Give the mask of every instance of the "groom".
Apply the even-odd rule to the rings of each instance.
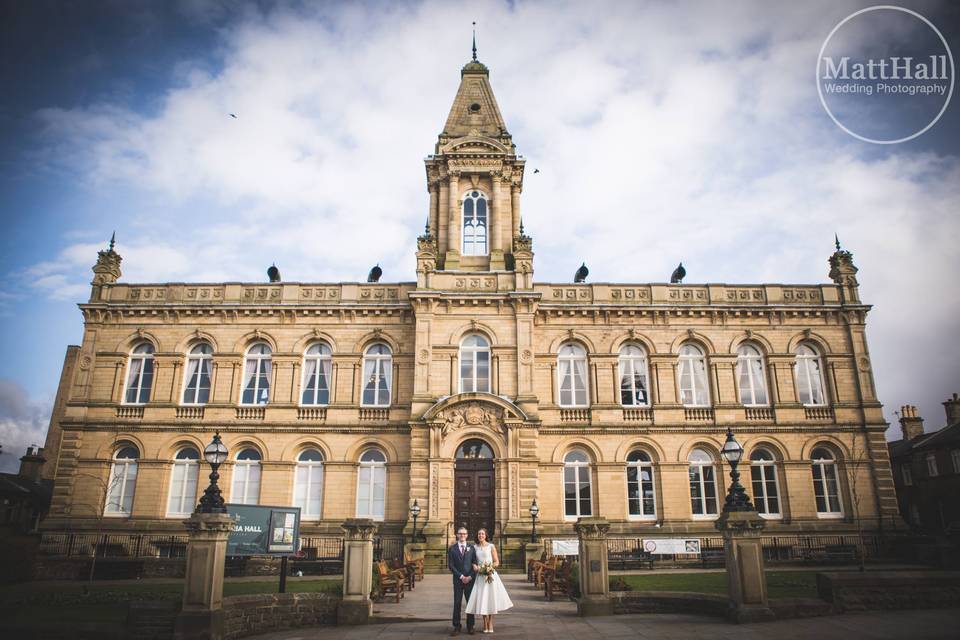
[[[461,609],[463,598],[469,601],[475,578],[473,567],[476,561],[474,546],[467,542],[468,531],[465,527],[461,527],[456,531],[457,542],[448,549],[447,560],[447,565],[453,576],[454,604],[452,621],[453,625],[451,636],[459,635],[461,628]],[[466,614],[467,634],[474,634],[475,617],[471,614]]]

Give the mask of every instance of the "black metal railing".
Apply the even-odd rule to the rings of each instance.
[[[409,539],[401,535],[378,535],[374,537],[374,561],[386,561],[391,564],[395,562],[403,560],[404,550],[404,543]]]
[[[110,534],[58,532],[42,533],[38,554],[48,556],[82,557],[149,558],[185,558],[188,535],[156,534]]]

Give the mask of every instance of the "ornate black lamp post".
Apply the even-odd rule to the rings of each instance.
[[[731,484],[725,502],[723,510],[727,512],[743,512],[756,511],[755,507],[746,493],[745,489],[739,482],[740,476],[737,467],[742,457],[744,450],[741,444],[735,439],[732,430],[728,428],[725,442],[721,450],[721,455],[729,464],[731,468]]]
[[[538,514],[540,509],[537,503],[536,499],[534,499],[533,502],[529,508],[529,512],[531,516],[532,520],[532,524],[531,543],[536,543],[536,522]]]
[[[216,432],[211,442],[204,448],[204,458],[210,465],[212,470],[209,476],[210,482],[199,502],[196,512],[208,514],[215,513],[228,513],[217,482],[219,478],[218,467],[227,460],[228,450],[221,440],[220,435]]]
[[[410,512],[413,519],[413,529],[411,542],[414,543],[417,541],[417,519],[421,511],[421,509],[416,498],[413,504],[410,509]]]

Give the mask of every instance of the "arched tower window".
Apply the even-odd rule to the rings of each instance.
[[[738,347],[737,372],[740,397],[741,404],[748,406],[767,406],[768,400],[764,362],[762,354],[754,345],[745,344]]]
[[[209,344],[204,342],[196,345],[191,349],[187,357],[187,365],[183,398],[183,404],[206,404],[209,400],[211,384],[211,376],[213,348]]]
[[[359,465],[357,497],[357,517],[365,517],[383,521],[385,513],[386,466],[386,456],[378,449],[368,449],[360,456]]]
[[[137,448],[131,445],[126,445],[117,450],[114,456],[106,498],[105,513],[109,515],[120,516],[129,516],[132,511],[132,506],[138,471],[138,464],[139,452]]]
[[[489,343],[483,336],[474,334],[468,336],[462,341],[460,349],[460,389],[462,393],[477,392],[490,392],[490,348]]]
[[[587,358],[586,351],[576,343],[569,343],[561,346],[558,356],[559,405],[565,407],[584,407],[588,405],[587,390]]]
[[[317,343],[310,346],[305,353],[303,365],[303,377],[301,405],[329,405],[330,386],[330,378],[332,366],[332,351],[326,343]]]
[[[801,344],[796,350],[796,374],[798,395],[801,403],[806,406],[814,406],[826,404],[823,385],[822,368],[820,354],[809,345]]]
[[[463,229],[462,240],[463,246],[462,255],[471,256],[487,255],[487,239],[488,219],[487,200],[485,195],[477,190],[472,190],[464,194],[462,207]]]
[[[261,472],[261,454],[254,448],[245,448],[237,454],[233,472],[233,479],[231,495],[231,502],[242,504],[257,505],[259,500]]]
[[[575,449],[566,454],[564,461],[564,490],[565,518],[570,519],[591,516],[592,510],[591,471],[588,456],[583,450]]]
[[[362,395],[362,404],[366,406],[381,406],[385,407],[390,405],[390,398],[392,374],[392,356],[390,348],[386,344],[378,343],[369,347],[365,352],[363,362],[364,387]]]
[[[149,343],[141,343],[134,348],[129,358],[127,384],[124,400],[125,404],[146,404],[150,399],[154,366],[154,346]]]
[[[294,493],[294,506],[301,507],[301,514],[304,519],[320,519],[322,510],[323,474],[323,457],[320,451],[310,447],[299,454],[297,460]]]
[[[193,447],[186,447],[179,450],[175,455],[170,484],[167,513],[168,517],[185,517],[191,515],[197,500],[197,493],[200,455],[197,449]]]
[[[635,345],[627,345],[620,349],[619,360],[619,367],[621,404],[625,406],[645,406],[649,404],[648,381],[648,372],[646,352],[640,347]]]
[[[689,467],[689,479],[692,513],[694,517],[712,517],[718,514],[717,490],[714,460],[711,454],[704,449],[698,448],[692,451],[688,457]]]
[[[246,355],[241,403],[245,405],[254,405],[267,404],[269,400],[270,382],[272,366],[272,351],[268,344],[258,343],[250,347]]]
[[[762,517],[777,518],[781,517],[781,512],[778,481],[775,458],[771,452],[763,448],[757,448],[751,453],[750,460],[751,480],[754,502],[758,512]]]
[[[628,512],[631,518],[656,518],[656,513],[653,464],[650,455],[641,450],[635,450],[628,455],[627,460]]]
[[[840,497],[836,458],[828,448],[821,446],[815,448],[812,453],[812,475],[817,513],[820,518],[837,518],[842,516],[843,512]]]

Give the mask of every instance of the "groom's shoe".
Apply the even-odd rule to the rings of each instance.
[[[467,634],[469,635],[473,635],[475,632],[473,628],[468,628],[467,630]]]
[[[450,632],[449,636],[458,636],[460,633],[460,628],[456,627]]]

